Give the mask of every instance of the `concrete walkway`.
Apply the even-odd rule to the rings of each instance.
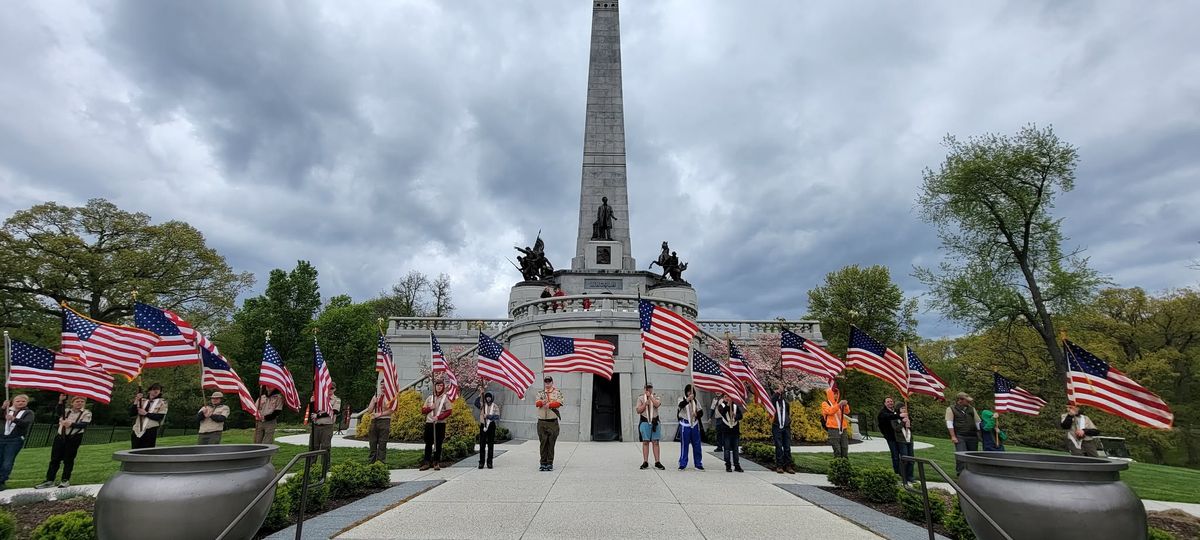
[[[889,452],[886,440],[881,437],[873,437],[873,438],[854,444],[849,445],[847,451],[850,453],[862,453]],[[820,445],[793,445],[791,449],[793,453],[826,453],[831,452],[830,446],[825,443]],[[914,450],[931,448],[934,445],[918,441],[914,441]]]
[[[505,445],[506,453],[495,460],[496,470],[479,470],[473,467],[452,467],[424,477],[446,479],[445,483],[338,536],[344,539],[395,538],[661,538],[776,538],[790,536],[813,538],[874,539],[878,536],[771,484],[786,476],[773,473],[726,473],[720,462],[706,456],[707,471],[676,471],[677,444],[664,444],[666,471],[640,470],[640,446],[636,443],[558,443],[555,472],[538,472],[538,442],[527,441]]]

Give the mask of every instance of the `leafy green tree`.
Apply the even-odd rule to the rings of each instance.
[[[317,328],[323,356],[328,366],[331,376],[338,387],[337,393],[352,409],[361,410],[375,393],[377,377],[374,366],[377,346],[378,327],[373,306],[368,303],[355,304],[339,301],[333,302],[310,324],[310,328]],[[350,297],[341,297],[348,301]]]
[[[235,298],[254,282],[251,274],[234,272],[220,254],[206,245],[203,235],[188,224],[176,220],[154,225],[147,214],[125,212],[104,199],[92,199],[83,207],[68,207],[50,201],[13,214],[0,230],[0,286],[0,314],[5,315],[5,327],[15,322],[30,323],[38,314],[57,321],[59,303],[66,302],[94,319],[113,323],[133,314],[133,292],[137,290],[142,300],[189,315],[194,325],[205,325],[225,318],[233,311]]]
[[[944,143],[950,152],[938,170],[924,170],[924,184],[918,202],[923,219],[936,225],[941,243],[948,256],[936,269],[916,268],[915,276],[929,287],[934,304],[949,318],[980,330],[1001,323],[1023,321],[1038,332],[1060,379],[1065,381],[1065,365],[1053,315],[1066,312],[1085,303],[1103,280],[1077,252],[1064,253],[1060,221],[1049,214],[1057,194],[1073,189],[1078,156],[1076,148],[1060,140],[1051,129],[1026,126],[1014,136],[988,134],[963,141],[948,135]]]
[[[246,299],[242,307],[234,314],[232,325],[215,336],[215,340],[227,356],[236,363],[238,371],[254,395],[267,330],[271,331],[271,342],[283,358],[284,362],[295,378],[297,388],[302,398],[311,388],[313,352],[313,337],[309,326],[321,305],[317,270],[309,262],[300,260],[290,272],[279,269],[271,270],[266,289],[262,295]]]
[[[912,298],[906,299],[900,287],[892,281],[888,267],[876,265],[865,267],[851,265],[826,275],[825,283],[809,291],[809,313],[806,318],[820,320],[822,336],[828,341],[828,350],[835,355],[844,356],[848,345],[850,324],[853,324],[888,346],[895,348],[917,339],[916,326],[917,300]],[[843,395],[863,414],[862,418],[871,426],[874,420],[873,407],[880,405],[886,395],[897,396],[893,388],[871,376],[855,371],[846,371],[843,381],[837,382]]]

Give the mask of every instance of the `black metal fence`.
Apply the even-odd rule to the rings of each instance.
[[[88,427],[84,433],[82,444],[104,444],[130,440],[131,426],[99,426],[93,425]],[[33,424],[26,438],[24,448],[48,447],[52,445],[57,429],[57,424]],[[179,428],[171,428],[160,428],[159,436],[163,437],[187,435],[196,433],[195,429],[183,427]]]

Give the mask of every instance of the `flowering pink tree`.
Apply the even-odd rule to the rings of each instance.
[[[447,348],[445,355],[447,364],[463,390],[477,388],[480,382],[477,373],[475,356],[470,354],[462,355],[468,348],[459,345]],[[421,367],[422,375],[429,378],[432,374],[432,367],[429,363]]]
[[[749,366],[767,389],[772,392],[781,383],[786,391],[797,391],[806,393],[815,388],[822,388],[828,386],[822,379],[793,369],[780,370],[781,352],[779,334],[760,334],[749,340],[734,340],[745,356]],[[713,357],[724,361],[728,359],[729,349],[726,341],[707,340],[708,354]]]

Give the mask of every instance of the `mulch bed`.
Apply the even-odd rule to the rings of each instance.
[[[820,489],[824,490],[838,496],[858,503],[890,516],[898,518],[913,524],[923,529],[927,528],[925,522],[906,519],[903,514],[901,507],[899,503],[880,503],[868,500],[857,491],[852,489],[834,486],[830,487],[821,486]],[[953,538],[951,534],[939,524],[934,523],[934,529],[936,533],[949,538]]]
[[[1200,518],[1180,510],[1174,509],[1165,511],[1154,511],[1148,512],[1149,525],[1168,532],[1180,539],[1189,539],[1200,538]]]
[[[17,538],[23,539],[29,538],[33,530],[46,519],[51,516],[77,510],[81,510],[93,513],[95,499],[91,497],[77,497],[62,501],[43,501],[13,506],[5,506],[4,508],[10,511],[18,521]]]

